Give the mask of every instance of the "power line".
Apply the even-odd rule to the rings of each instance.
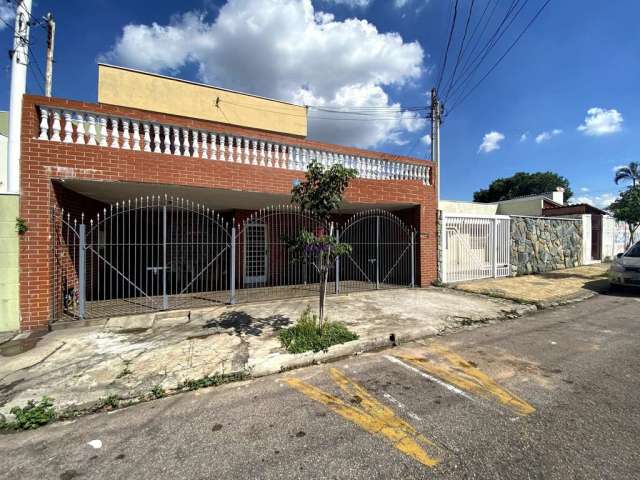
[[[447,117],[455,108],[455,107],[464,102],[475,90],[495,69],[515,46],[541,14],[551,1],[552,0],[547,0],[541,7],[519,35],[518,35],[514,41],[509,47],[480,80],[456,103],[447,111]]]
[[[461,42],[460,48],[458,52],[457,58],[453,72],[449,82],[449,86],[445,95],[445,102],[451,90],[454,79],[455,81],[457,71],[459,66],[463,51],[464,51],[465,43],[472,14],[475,2],[475,0],[471,0],[463,35]]]
[[[453,19],[452,19],[450,31],[446,48],[442,67],[440,73],[439,79],[437,85],[437,89],[439,92],[440,87],[446,67],[448,56],[449,51],[452,39],[455,28],[455,26],[457,15],[458,0],[456,0],[454,6]]]
[[[524,4],[523,4],[513,17],[511,15],[518,4],[521,0],[514,0],[508,8],[506,13],[495,32],[490,37],[475,59],[470,62],[467,67],[463,68],[463,78],[462,82],[459,86],[455,85],[459,82],[454,82],[453,89],[454,94],[470,81],[473,75],[482,64],[491,51],[510,27],[529,0],[525,0]],[[510,20],[507,26],[503,30],[503,27],[510,18]]]

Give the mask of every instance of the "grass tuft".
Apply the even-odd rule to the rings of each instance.
[[[338,322],[333,322],[325,321],[321,329],[318,326],[318,319],[316,314],[312,313],[308,306],[299,320],[294,326],[281,330],[279,334],[279,338],[282,344],[289,353],[302,353],[308,351],[318,352],[327,350],[330,346],[345,343],[359,338],[358,335],[352,332],[344,325]]]

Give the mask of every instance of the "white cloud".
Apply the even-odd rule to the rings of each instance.
[[[580,191],[585,193],[590,191],[591,190],[587,187],[582,187],[581,186]]]
[[[358,7],[363,8],[367,7],[371,4],[373,0],[323,0],[328,3],[345,5],[352,8]]]
[[[554,137],[559,135],[563,133],[563,131],[559,129],[553,129],[555,130],[541,132],[541,133],[536,136],[535,141],[539,144],[547,141]]]
[[[427,134],[422,137],[421,138],[421,142],[426,145],[431,145],[432,143],[432,138],[430,134]]]
[[[401,8],[405,6],[409,1],[410,0],[394,0],[394,6],[397,8]]]
[[[601,108],[594,107],[589,109],[585,118],[584,124],[577,127],[578,130],[589,136],[602,136],[612,134],[621,131],[623,122],[624,120],[621,114],[615,109],[606,110]]]
[[[617,199],[617,195],[613,193],[604,193],[600,195],[590,196],[584,195],[573,199],[571,203],[586,203],[595,206],[595,207],[604,209],[608,208],[611,203]]]
[[[309,122],[310,138],[365,147],[370,147],[388,142],[401,143],[403,133],[416,131],[427,124],[413,112],[403,112],[399,104],[391,102],[385,90],[388,86],[402,86],[417,79],[424,73],[424,51],[418,42],[405,42],[398,33],[382,33],[369,21],[352,18],[337,22],[332,15],[315,10],[310,0],[229,0],[220,10],[216,20],[208,21],[203,13],[191,11],[174,16],[168,25],[127,25],[109,52],[102,56],[107,61],[140,69],[177,75],[187,66],[197,66],[199,80],[223,87],[280,99],[341,110],[356,107],[375,107],[379,118],[328,112],[311,112]]]
[[[500,142],[506,138],[502,133],[496,131],[492,131],[484,135],[482,144],[479,147],[478,152],[488,153],[492,151],[500,149]]]
[[[6,22],[10,25],[12,24],[15,17],[15,7],[12,3],[4,2],[0,2],[0,19],[2,20],[0,23],[0,31],[7,28]]]
[[[524,142],[528,139],[529,131],[522,133],[520,137],[520,142]]]

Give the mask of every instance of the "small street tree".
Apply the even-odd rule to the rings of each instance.
[[[627,181],[631,182],[633,188],[640,183],[640,165],[636,162],[630,162],[628,166],[618,167],[615,172],[614,181],[617,185],[621,181]]]
[[[630,233],[630,246],[633,241],[634,235],[636,231],[640,226],[640,186],[635,186],[629,188],[621,193],[618,199],[613,202],[609,208],[616,220],[627,223]]]
[[[290,250],[297,260],[314,266],[319,275],[320,281],[319,310],[319,329],[323,326],[325,301],[329,271],[334,266],[337,257],[349,253],[351,249],[350,245],[338,242],[333,234],[333,224],[330,220],[330,215],[338,208],[350,180],[356,177],[356,171],[337,164],[325,170],[320,163],[313,161],[308,167],[304,181],[297,183],[292,190],[292,203],[298,206],[301,211],[310,215],[325,224],[329,223],[329,231],[320,230],[313,232],[303,230],[294,238],[286,239]]]

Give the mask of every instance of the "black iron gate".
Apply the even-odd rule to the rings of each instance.
[[[257,212],[238,223],[201,205],[180,198],[153,196],[113,204],[87,220],[83,214],[75,219],[67,212],[53,210],[53,274],[52,315],[54,320],[99,318],[184,308],[198,308],[219,304],[315,295],[319,290],[319,275],[312,265],[292,261],[285,239],[294,237],[303,230],[321,233],[330,231],[329,225],[291,206],[271,207]],[[415,232],[396,216],[383,210],[370,210],[355,215],[334,229],[340,240],[351,245],[351,253],[339,259],[330,274],[328,292],[337,293],[415,285]]]

